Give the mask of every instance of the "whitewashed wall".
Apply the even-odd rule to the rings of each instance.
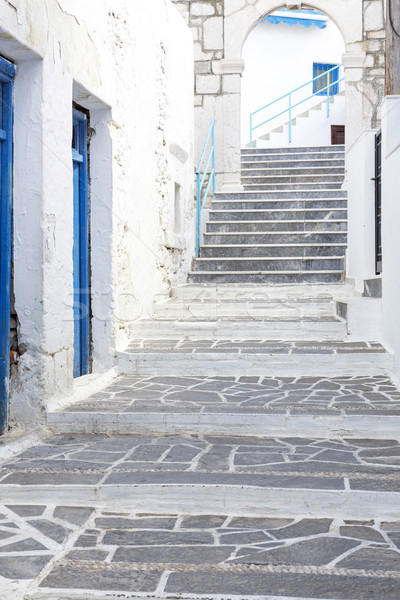
[[[349,241],[347,255],[347,265],[346,276],[354,280],[356,290],[362,294],[364,290],[364,281],[376,277],[375,270],[375,180],[375,140],[376,130],[366,130],[348,150],[347,155],[348,222],[348,237]]]
[[[382,255],[383,262],[382,279],[382,295],[384,326],[384,340],[388,349],[395,353],[395,374],[398,380],[400,379],[400,278],[399,274],[400,256],[400,213],[399,190],[400,140],[400,96],[390,96],[385,98],[382,108]]]
[[[242,130],[242,146],[249,142],[249,116],[251,112],[279,98],[294,89],[313,79],[313,62],[341,64],[345,46],[341,33],[334,23],[328,20],[327,26],[324,30],[313,26],[306,28],[301,25],[289,26],[283,23],[275,25],[265,21],[257,25],[250,33],[243,46],[244,71],[242,78],[242,103],[241,108]],[[327,119],[326,111],[312,111],[305,126],[294,126],[293,131],[295,145],[311,145],[310,139],[311,134],[315,145],[330,145],[330,124],[345,125],[345,97],[335,98],[331,119]],[[255,118],[255,123],[259,123],[288,107],[287,98],[261,113],[261,119]],[[288,121],[288,112],[284,115],[254,132],[257,138]],[[293,117],[304,112],[309,108],[321,102],[321,97],[317,97],[294,109]],[[312,94],[312,84],[293,95],[293,104]],[[285,145],[288,141],[284,136],[275,136],[275,143]]]
[[[12,0],[0,0],[0,54],[16,62],[18,69],[15,84],[15,149],[14,236],[15,301],[19,320],[19,341],[27,347],[12,383],[11,408],[11,425],[31,427],[42,419],[44,407],[50,400],[70,396],[73,391],[72,249],[73,239],[71,134],[73,101],[90,110],[91,142],[91,190],[93,329],[93,368],[100,373],[112,367],[116,349],[127,344],[134,331],[135,319],[148,311],[154,297],[169,290],[172,284],[185,280],[191,263],[194,245],[193,164],[193,54],[191,33],[169,0],[147,0],[146,4],[125,0]],[[180,185],[180,224],[175,215],[175,186]]]

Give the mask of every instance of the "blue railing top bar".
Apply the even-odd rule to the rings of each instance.
[[[201,237],[201,215],[212,184],[213,198],[215,194],[215,119],[212,119],[210,127],[196,171],[196,258],[198,257],[199,253]],[[209,176],[207,185],[203,193],[203,188],[207,175]],[[203,163],[206,160],[203,175],[202,174]],[[206,153],[209,147],[210,146],[209,152],[206,158]]]
[[[344,80],[344,77],[338,78],[334,80],[330,81],[330,74],[332,74],[339,71],[342,66],[340,63],[340,65],[336,65],[330,69],[325,71],[317,76],[280,97],[250,113],[250,148],[253,144],[253,131],[280,116],[288,112],[289,112],[289,142],[291,142],[291,128],[292,110],[303,103],[312,98],[319,95],[323,92],[327,91],[326,97],[327,103],[327,113],[329,117],[329,104],[330,96],[332,96],[331,90]],[[289,106],[271,117],[256,125],[253,125],[253,117],[262,111],[287,98]],[[306,87],[325,77],[328,79],[328,84],[322,88],[319,88],[310,95],[292,105],[292,95]]]

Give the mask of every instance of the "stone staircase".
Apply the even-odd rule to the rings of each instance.
[[[261,283],[274,284],[297,283],[333,283],[342,281],[344,277],[347,230],[347,194],[342,188],[345,170],[344,146],[327,146],[327,147],[242,150],[242,174],[243,192],[231,194],[216,194],[210,212],[199,256],[189,277],[191,283]]]
[[[390,379],[394,358],[362,328],[361,335],[352,333],[343,317],[356,298],[350,284],[257,285],[236,283],[219,285],[190,284],[174,289],[171,296],[153,304],[148,316],[135,323],[135,337],[128,348],[118,354],[118,375],[105,387],[67,404],[47,414],[48,434],[31,446],[14,453],[0,448],[0,595],[15,600],[93,600],[186,598],[192,600],[397,600],[400,596],[400,439],[400,392]],[[367,310],[377,299],[357,298],[357,311]]]

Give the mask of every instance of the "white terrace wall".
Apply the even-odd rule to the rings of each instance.
[[[345,52],[342,61],[345,67],[346,85],[346,124],[347,140],[350,144],[359,137],[364,129],[375,128],[379,122],[379,105],[383,96],[384,78],[384,42],[385,36],[382,0],[314,0],[313,2],[266,0],[173,0],[192,29],[194,40],[196,81],[195,85],[196,121],[196,155],[200,153],[211,117],[217,118],[217,155],[218,187],[227,191],[240,190],[240,101],[241,75],[245,66],[242,57],[243,44],[250,31],[269,13],[281,7],[315,8],[326,14],[339,28],[345,43]]]
[[[154,296],[167,293],[173,284],[185,281],[192,259],[194,243],[193,168],[193,50],[190,32],[169,0],[148,0],[144,3],[120,0],[0,0],[0,54],[17,64],[18,70],[15,83],[14,214],[14,269],[15,303],[18,316],[20,349],[26,348],[12,381],[11,402],[11,425],[30,427],[40,421],[45,405],[52,399],[72,394],[73,334],[72,288],[73,206],[71,143],[73,101],[90,110],[90,175],[93,370],[99,372],[113,367],[116,348],[126,345],[134,329],[136,317],[148,311]],[[175,189],[179,190],[180,205],[176,210]]]

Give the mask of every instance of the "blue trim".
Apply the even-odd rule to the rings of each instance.
[[[73,372],[75,378],[89,373],[90,343],[90,302],[89,269],[88,204],[87,144],[87,122],[86,115],[74,109],[73,114],[73,126],[75,134],[73,140],[76,146],[72,148],[74,195],[73,227],[74,231],[73,256],[74,313],[74,365]]]
[[[313,16],[323,16],[322,13],[315,11],[307,10],[295,11],[284,9],[279,9],[279,10],[265,17],[262,22],[268,21],[270,23],[276,25],[282,23],[291,26],[300,25],[306,28],[313,26],[323,29],[327,27],[327,19],[324,20],[311,18]],[[303,18],[303,15],[309,15],[310,18]]]
[[[0,77],[8,76],[8,78],[12,80],[15,76],[17,71],[17,67],[12,63],[0,56]]]
[[[310,28],[311,26],[315,26],[321,29],[325,29],[327,25],[327,21],[296,18],[292,17],[280,16],[270,16],[265,19],[272,24],[276,25],[282,23],[291,26],[300,25],[306,28]]]
[[[0,123],[1,127],[0,146],[0,176],[1,182],[0,205],[0,302],[1,309],[0,314],[0,434],[6,432],[8,425],[8,406],[10,367],[10,323],[11,301],[11,272],[12,250],[12,188],[13,166],[13,82],[11,74],[15,74],[15,66],[0,57]]]

